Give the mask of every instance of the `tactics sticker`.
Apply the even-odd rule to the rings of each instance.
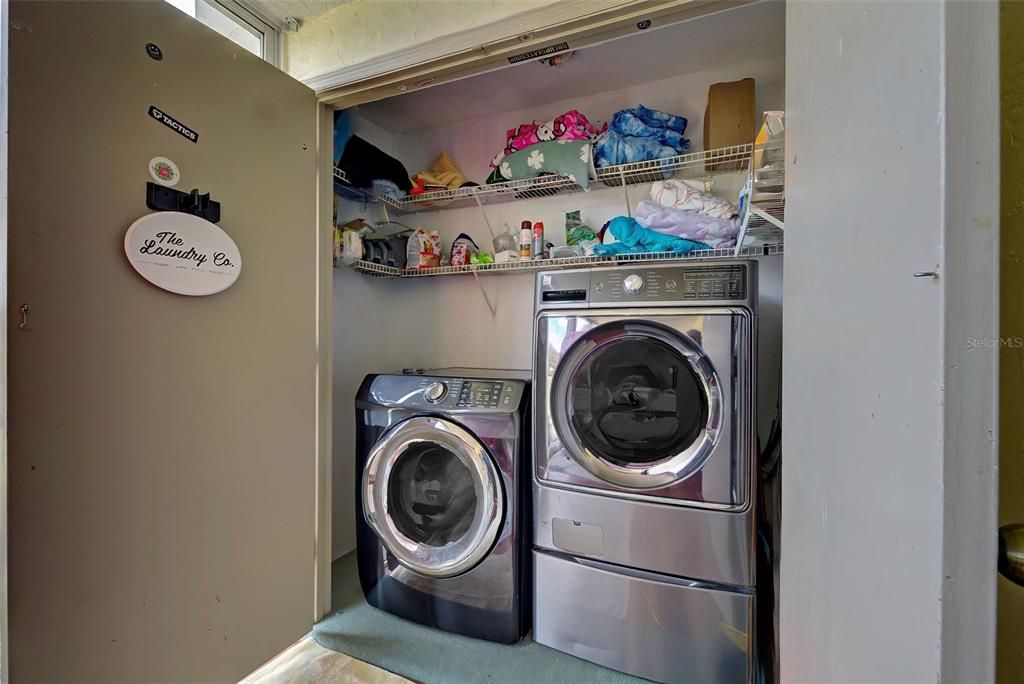
[[[193,130],[162,111],[156,107],[151,105],[149,109],[149,116],[175,131],[192,142],[197,144],[198,138],[198,133]]]

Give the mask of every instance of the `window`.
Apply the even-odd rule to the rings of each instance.
[[[169,3],[250,52],[276,65],[278,64],[278,29],[234,0],[165,0]]]

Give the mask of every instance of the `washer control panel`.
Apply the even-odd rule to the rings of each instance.
[[[437,403],[443,400],[448,393],[448,388],[446,383],[442,382],[432,382],[424,391],[424,397],[428,402]]]
[[[725,264],[721,265],[693,265],[668,267],[622,268],[592,271],[589,301],[603,303],[647,301],[658,302],[716,300],[744,300],[747,296],[747,267],[743,264]]]
[[[504,378],[443,377],[413,374],[378,375],[374,378],[370,391],[372,400],[381,406],[414,407],[432,410],[455,409],[470,411],[513,412],[518,410],[528,390],[528,383],[524,380]]]
[[[631,273],[624,278],[622,282],[623,288],[626,293],[632,295],[637,295],[643,290],[645,282],[643,276],[637,273]]]
[[[513,387],[501,381],[467,380],[462,382],[457,407],[472,408],[498,408],[504,400],[505,407],[511,406]]]

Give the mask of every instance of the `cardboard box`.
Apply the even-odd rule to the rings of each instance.
[[[752,143],[755,137],[756,116],[755,81],[751,77],[738,81],[712,84],[709,88],[707,105],[705,110],[703,134],[705,151],[721,148]],[[741,162],[722,162],[708,165],[711,170],[743,169],[746,165]]]

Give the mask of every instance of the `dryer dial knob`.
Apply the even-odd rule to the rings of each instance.
[[[449,391],[446,384],[442,382],[432,382],[424,391],[424,397],[428,402],[437,403],[443,400]]]
[[[623,281],[623,287],[626,293],[634,295],[642,291],[645,285],[643,277],[637,274],[629,274]]]

